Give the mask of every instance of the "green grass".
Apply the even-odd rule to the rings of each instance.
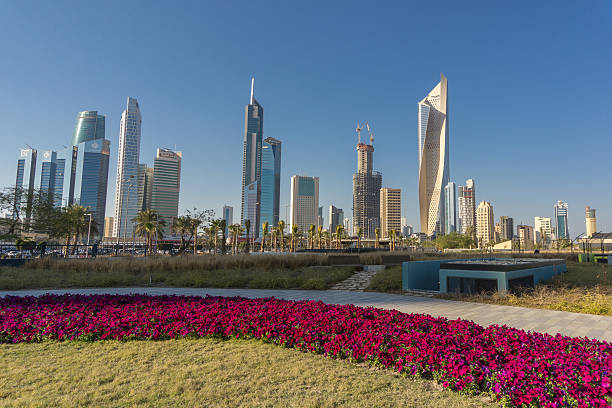
[[[367,291],[379,292],[400,293],[402,292],[402,270],[400,265],[394,266],[377,273],[371,280],[366,290]]]
[[[142,268],[127,269],[115,268],[95,268],[100,263],[96,260],[88,270],[79,265],[79,269],[64,267],[61,263],[52,265],[51,269],[32,268],[27,265],[20,268],[0,268],[0,290],[68,288],[85,287],[117,287],[149,285],[150,280],[153,286],[188,287],[245,288],[302,289],[313,289],[324,290],[347,278],[354,272],[354,267],[299,266],[293,269],[263,269],[259,267],[247,269],[199,269],[191,268],[179,269],[175,268],[146,270]],[[106,260],[111,263],[116,261]]]
[[[73,407],[77,406],[108,407],[146,406],[159,407],[390,407],[496,407],[490,399],[470,397],[443,389],[432,381],[406,378],[387,370],[375,370],[349,363],[345,360],[336,360],[252,340],[228,340],[203,339],[191,340],[182,339],[165,341],[132,341],[128,342],[108,341],[90,343],[76,342],[47,342],[35,344],[0,345],[0,407]]]

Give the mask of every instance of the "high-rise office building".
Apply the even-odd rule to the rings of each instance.
[[[290,226],[297,225],[302,232],[306,232],[311,224],[318,226],[319,194],[319,177],[300,176],[296,175],[291,177],[291,199]]]
[[[343,220],[343,224],[345,233],[349,236],[353,236],[353,224],[351,219],[349,218],[344,218]]]
[[[445,226],[444,230],[446,234],[457,232],[457,192],[456,185],[453,181],[446,184],[444,190],[444,194],[445,198],[444,202],[445,208],[444,207],[445,219]]]
[[[476,234],[479,247],[483,247],[489,244],[494,243],[495,239],[494,220],[493,207],[489,202],[481,201],[476,210]]]
[[[446,77],[441,74],[441,80],[424,99],[418,103],[418,133],[419,155],[419,198],[421,231],[431,236],[438,228],[442,234],[446,224],[444,211],[445,207],[444,187],[449,183],[449,133],[447,96],[448,98],[448,85]]]
[[[568,222],[568,204],[562,201],[558,201],[554,206],[554,214],[555,224],[557,239],[570,239],[569,229]]]
[[[249,218],[251,225],[251,230],[255,238],[258,238],[260,227],[254,228],[254,226],[260,226],[261,172],[262,162],[263,126],[263,117],[264,111],[262,106],[258,102],[254,96],[254,77],[251,84],[251,92],[250,101],[245,110],[245,128],[243,144],[242,189],[241,210],[241,224],[244,225],[245,220]]]
[[[138,179],[137,183],[138,187],[138,194],[137,205],[138,211],[142,211],[151,209],[152,201],[152,194],[154,174],[154,168],[149,167],[145,164],[139,164],[138,169]]]
[[[337,225],[340,225],[344,227],[344,214],[343,210],[332,205],[330,205],[329,208],[329,231],[334,232],[335,232]]]
[[[259,207],[260,213],[260,227],[251,229],[260,229],[264,222],[268,222],[270,227],[277,226],[279,219],[280,195],[281,149],[281,141],[268,137],[263,142],[261,152],[261,182],[260,203]]]
[[[356,147],[358,159],[357,173],[353,174],[353,233],[356,234],[360,230],[365,238],[373,238],[375,234],[375,229],[379,227],[380,223],[380,190],[382,186],[382,176],[379,172],[373,171],[373,135],[370,136],[370,144],[361,143],[360,129],[358,126],[358,143]]]
[[[395,230],[398,237],[401,232],[401,190],[386,187],[380,189],[380,223],[381,235],[383,239],[387,239],[391,230]]]
[[[233,224],[233,208],[232,206],[224,205],[222,210],[223,216],[223,220],[225,220],[226,226],[225,231],[225,235],[229,237],[228,231],[229,233],[229,226]]]
[[[141,209],[142,203],[138,193],[139,187],[139,166],[142,118],[138,102],[135,98],[128,97],[126,109],[122,113],[120,124],[116,188],[114,237],[132,236],[134,225],[133,220]]]
[[[21,214],[21,204],[26,204],[26,209],[29,208],[32,201],[35,184],[35,180],[37,157],[37,149],[26,148],[25,149],[21,149],[17,163],[16,182],[15,181],[16,193],[19,195],[16,199],[16,210],[13,214],[13,218],[29,219],[32,214]],[[25,194],[27,197],[21,197],[21,194]]]
[[[55,181],[54,185],[55,207],[65,207],[71,205],[74,200],[74,189],[78,155],[78,146],[72,146],[57,152],[55,171]]]
[[[103,238],[111,238],[113,233],[114,220],[113,217],[105,217],[104,222],[104,231]]]
[[[473,238],[475,238],[476,228],[475,184],[473,179],[468,179],[465,186],[459,186],[458,193],[459,223],[459,233],[466,234],[471,227]]]
[[[84,111],[78,113],[73,136],[73,147],[77,148],[72,150],[73,160],[73,166],[70,170],[74,177],[68,188],[68,197],[66,201],[66,205],[77,203],[87,208],[91,211],[99,232],[98,237],[103,236],[103,230],[106,205],[110,148],[110,141],[105,139],[105,117],[94,111]],[[63,190],[66,191],[66,185]]]
[[[151,208],[156,211],[159,219],[165,221],[164,231],[164,235],[170,234],[174,220],[178,215],[178,211],[180,190],[181,170],[182,152],[176,152],[169,149],[162,148],[158,148],[154,163]]]
[[[535,216],[534,219],[534,230],[535,234],[536,242],[541,242],[545,245],[550,245],[553,238],[552,235],[552,227],[551,218],[547,217],[539,217]]]
[[[595,209],[588,206],[586,206],[585,215],[586,213],[586,237],[589,238],[599,231],[597,231],[596,210]]]
[[[323,208],[321,205],[318,209],[317,216],[317,222],[315,225],[317,228],[324,225]]]
[[[500,216],[500,241],[507,241],[512,239],[514,234],[513,233],[514,229],[513,222],[513,218],[506,216]]]
[[[521,248],[522,249],[531,249],[533,245],[535,239],[534,228],[530,226],[526,225],[517,225],[517,234]]]

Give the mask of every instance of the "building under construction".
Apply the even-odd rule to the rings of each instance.
[[[357,125],[358,143],[356,147],[358,159],[358,167],[357,171],[353,176],[353,230],[356,235],[360,229],[365,239],[370,239],[375,237],[375,229],[380,227],[380,191],[382,184],[382,175],[378,172],[372,170],[373,166],[373,135],[370,131],[369,125],[366,122],[366,126],[370,135],[370,144],[361,143],[361,137],[360,133],[362,129],[361,125]]]

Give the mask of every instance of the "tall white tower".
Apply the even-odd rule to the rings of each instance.
[[[120,128],[116,188],[115,209],[115,213],[113,231],[113,236],[119,238],[125,237],[130,239],[133,234],[133,228],[134,224],[132,220],[137,214],[139,210],[138,203],[139,160],[140,152],[141,130],[142,119],[138,103],[135,98],[128,97],[127,102],[127,107],[123,112],[121,117]]]
[[[446,77],[441,74],[441,80],[436,86],[418,105],[419,114],[418,119],[419,173],[419,199],[421,232],[431,235],[435,232],[445,233],[445,204],[444,189],[449,181],[449,136],[447,96],[449,91]]]

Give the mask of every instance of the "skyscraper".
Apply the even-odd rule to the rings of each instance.
[[[550,217],[540,217],[536,216],[534,219],[534,229],[535,233],[536,241],[541,240],[543,244],[548,245],[552,242],[552,225]]]
[[[554,206],[554,215],[556,231],[557,235],[557,239],[570,239],[569,229],[568,222],[568,204],[562,201],[558,201]]]
[[[444,210],[444,187],[449,183],[449,140],[448,107],[447,103],[448,87],[447,79],[441,73],[441,80],[425,98],[418,103],[418,133],[419,155],[419,199],[421,232],[431,236],[436,230],[436,226],[440,227],[442,234],[446,224]]]
[[[16,182],[15,181],[16,190],[16,194],[19,195],[16,199],[16,208],[13,214],[14,219],[20,218],[23,219],[29,219],[31,214],[21,214],[21,204],[26,203],[26,208],[29,208],[31,203],[33,193],[35,186],[35,180],[37,156],[37,149],[26,148],[25,149],[21,149],[17,163]],[[25,193],[26,197],[20,195]]]
[[[228,231],[229,233],[229,226],[233,224],[233,208],[232,206],[224,205],[222,210],[223,214],[223,220],[224,218],[226,224],[225,233],[226,236],[229,236]]]
[[[122,113],[120,125],[116,187],[114,227],[113,231],[114,237],[132,236],[134,226],[133,219],[141,209],[142,202],[139,202],[138,186],[141,131],[142,116],[136,98],[127,97],[127,108]]]
[[[394,229],[398,237],[401,232],[401,190],[386,187],[380,189],[380,223],[381,235],[383,239],[389,238],[389,232]]]
[[[468,179],[465,186],[460,186],[458,194],[459,214],[459,230],[462,234],[466,234],[469,228],[473,230],[472,234],[475,239],[476,227],[475,184],[473,179]]]
[[[380,191],[382,184],[382,176],[379,172],[373,171],[373,135],[370,135],[370,144],[361,143],[360,127],[358,126],[357,130],[358,136],[358,143],[356,147],[358,155],[358,167],[357,172],[353,176],[353,233],[356,234],[359,228],[365,238],[373,238],[375,230],[380,224]]]
[[[158,148],[154,163],[151,208],[156,211],[159,219],[165,221],[164,231],[164,235],[168,235],[172,230],[172,225],[175,219],[178,215],[180,188],[181,170],[182,152],[176,152],[169,149],[162,148]]]
[[[586,211],[585,209],[586,217],[586,237],[589,238],[594,234],[597,232],[596,210],[595,209],[588,206],[586,206]]]
[[[444,212],[445,214],[445,222],[446,222],[444,230],[446,234],[457,232],[457,192],[456,185],[453,181],[446,184],[444,191],[445,198],[444,202],[445,208]]]
[[[494,219],[493,208],[490,202],[482,201],[477,208],[476,213],[477,220],[476,225],[476,233],[479,247],[483,247],[495,241]]]
[[[142,211],[151,209],[152,201],[152,193],[154,174],[154,168],[150,168],[145,164],[141,163],[138,167],[138,179],[137,184],[138,188],[137,205],[138,211]]]
[[[307,231],[310,225],[317,225],[319,202],[319,177],[300,176],[296,175],[291,177],[291,203],[290,226],[297,225],[303,233]]]
[[[281,141],[268,137],[263,142],[261,152],[261,182],[260,203],[259,207],[260,213],[260,224],[259,228],[251,227],[252,230],[260,229],[264,222],[268,222],[269,226],[273,227],[277,225],[279,220],[280,194],[281,151]]]
[[[250,101],[245,110],[245,128],[243,144],[242,189],[241,212],[241,223],[243,226],[245,220],[249,218],[254,238],[258,238],[260,229],[260,211],[261,187],[262,148],[263,140],[263,108],[254,97],[254,77],[251,84],[251,92]]]
[[[68,186],[68,193],[67,206],[76,203],[89,208],[98,228],[98,237],[103,235],[103,230],[106,205],[110,148],[110,141],[105,139],[105,119],[104,115],[98,115],[97,111],[85,111],[78,113],[73,136],[73,146],[77,147],[72,151],[74,168],[74,186]]]
[[[332,205],[330,205],[329,208],[329,231],[334,232],[335,232],[337,225],[340,225],[344,227],[344,214],[343,210]]]
[[[517,225],[517,235],[519,239],[519,243],[522,249],[531,249],[535,240],[534,231],[533,227],[526,225]]]
[[[513,237],[513,229],[514,231],[513,222],[513,218],[506,216],[500,216],[500,229],[501,227],[500,236],[501,241],[507,241],[512,239]]]

